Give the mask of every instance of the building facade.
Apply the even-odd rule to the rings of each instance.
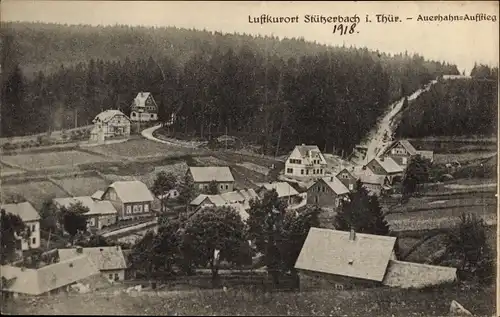
[[[342,199],[348,195],[349,189],[338,179],[334,176],[329,177],[325,177],[316,181],[315,183],[308,188],[307,193],[307,203],[321,207],[333,208],[334,209],[340,207]]]
[[[307,145],[303,144],[295,147],[294,149],[285,161],[285,166],[284,175],[287,176],[303,178],[311,178],[324,176],[327,168],[327,163],[322,153],[316,145]]]
[[[139,181],[117,181],[110,185],[105,191],[102,200],[110,201],[117,211],[118,220],[133,219],[137,218],[153,216],[154,213],[151,207],[154,200],[154,197],[145,184]]]
[[[33,206],[28,202],[21,202],[23,203],[11,204],[6,204],[1,206],[1,210],[2,208],[7,214],[9,213],[20,217],[24,224],[28,234],[27,236],[20,237],[20,245],[22,252],[31,249],[36,249],[40,247],[40,216]]]
[[[74,204],[81,203],[84,207],[88,208],[89,211],[84,214],[87,219],[87,229],[90,230],[94,229],[96,230],[100,230],[104,227],[109,226],[117,222],[117,211],[111,202],[107,201],[96,200],[89,196],[82,196],[78,197],[56,198],[52,200],[58,208],[64,207],[67,208]]]
[[[130,119],[124,114],[118,110],[106,110],[97,115],[93,121],[94,126],[91,131],[90,136],[90,141],[92,142],[101,143],[107,140],[121,138],[128,138],[130,135]]]
[[[230,192],[234,191],[234,178],[229,167],[223,166],[210,166],[206,167],[189,167],[187,172],[188,176],[192,178],[194,183],[198,190],[203,191],[207,191],[211,182],[215,182],[220,193]]]
[[[396,181],[400,181],[403,175],[404,168],[399,165],[390,157],[382,157],[376,158],[371,160],[366,166],[373,174],[378,175],[385,175],[388,179],[390,184],[392,184]]]
[[[158,121],[158,107],[155,100],[150,92],[139,92],[135,98],[132,103],[131,108],[130,120],[134,122],[143,122]]]

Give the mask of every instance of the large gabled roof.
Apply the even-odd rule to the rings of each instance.
[[[220,182],[234,182],[234,178],[228,166],[209,166],[207,167],[189,167],[189,170],[193,178],[194,182],[209,182],[213,181]]]
[[[111,246],[109,247],[102,247],[86,248],[82,248],[82,253],[88,256],[89,258],[99,270],[118,270],[126,268],[126,262],[122,250],[120,246]],[[64,260],[73,258],[79,255],[76,248],[70,249],[59,249],[58,251],[60,259]]]
[[[310,271],[375,281],[382,282],[384,278],[396,241],[395,237],[356,233],[354,240],[350,240],[351,232],[317,228],[311,228],[306,239],[295,265],[295,268]]]
[[[40,216],[33,206],[28,202],[21,202],[23,203],[1,205],[1,209],[3,209],[8,213],[19,216],[23,222],[36,221],[41,220]]]
[[[121,201],[125,203],[130,202],[141,202],[154,201],[154,197],[145,184],[141,182],[136,180],[130,181],[117,181],[111,184],[108,188],[114,188],[117,194]]]
[[[404,147],[409,154],[412,155],[412,156],[417,154],[417,151],[411,143],[407,140],[395,140],[384,152],[384,154],[388,153],[392,148],[399,144]]]

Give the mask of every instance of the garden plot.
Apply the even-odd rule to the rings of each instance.
[[[105,190],[109,183],[109,182],[97,176],[78,176],[74,177],[53,179],[56,183],[74,196],[90,196],[98,190]]]
[[[68,151],[43,152],[27,154],[22,154],[3,156],[1,161],[13,166],[18,166],[30,170],[39,170],[53,167],[70,166],[74,166],[80,164],[104,161],[107,159],[100,156],[87,153],[75,150]]]
[[[221,159],[211,156],[203,156],[201,157],[194,157],[193,159],[195,162],[196,163],[202,166],[227,166],[228,164],[229,163]]]
[[[28,181],[24,183],[10,184],[2,184],[2,196],[7,197],[10,195],[20,195],[33,204],[35,208],[39,209],[42,205],[45,200],[49,198],[58,198],[70,196],[57,186],[49,181]]]
[[[268,175],[270,169],[253,163],[248,162],[245,162],[241,163],[237,163],[236,165],[243,167],[247,169],[264,175]]]

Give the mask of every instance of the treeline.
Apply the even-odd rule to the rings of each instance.
[[[160,117],[165,120],[172,111],[178,111],[175,130],[190,133],[204,138],[217,133],[248,135],[266,148],[275,148],[278,141],[281,148],[287,149],[298,142],[317,144],[330,152],[333,148],[349,150],[366,134],[389,103],[417,89],[430,80],[442,74],[459,74],[456,66],[438,62],[426,61],[422,56],[405,54],[389,55],[364,49],[326,46],[297,39],[279,39],[275,37],[254,37],[246,35],[168,28],[66,26],[46,24],[8,23],[4,27],[6,33],[3,65],[2,136],[22,135],[72,127],[89,123],[102,109],[117,108],[127,113],[134,96],[140,91],[151,91],[160,107]],[[26,76],[23,71],[29,63],[44,67],[33,76]],[[57,69],[46,67],[58,63]]]
[[[476,135],[492,135],[496,133],[497,125],[498,97],[498,68],[490,68],[483,65],[474,67],[471,73],[472,79],[467,79],[440,81],[427,92],[423,93],[405,112],[396,133],[401,137],[451,136]]]

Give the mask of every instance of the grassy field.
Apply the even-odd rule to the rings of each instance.
[[[0,164],[0,175],[2,176],[6,176],[23,172],[23,170],[15,168],[10,167],[5,165],[6,164]]]
[[[56,183],[74,196],[90,196],[98,190],[105,190],[110,183],[98,176],[76,176],[78,177],[57,178],[53,178]]]
[[[69,151],[58,151],[52,152],[30,153],[5,156],[2,157],[2,161],[13,166],[19,166],[26,169],[34,170],[52,167],[65,166],[71,166],[84,163],[97,162],[107,160],[101,156],[94,155],[84,152],[73,150]]]
[[[2,194],[4,197],[16,194],[20,195],[24,197],[33,204],[35,208],[40,208],[44,201],[48,198],[67,197],[68,195],[62,190],[54,184],[48,181],[31,181],[15,184],[10,184],[8,183],[2,184]]]
[[[438,164],[442,164],[449,163],[456,161],[461,162],[466,162],[488,158],[495,155],[497,152],[485,151],[475,151],[473,152],[456,153],[438,154],[434,153],[434,163]]]
[[[122,143],[112,144],[89,148],[89,150],[100,154],[112,156],[118,156],[130,158],[157,157],[166,156],[164,157],[180,156],[190,154],[197,153],[197,150],[189,149],[142,139],[135,139]]]
[[[251,315],[270,316],[274,315],[331,316],[441,316],[448,315],[450,301],[456,300],[477,316],[490,316],[494,313],[495,297],[495,287],[462,286],[458,285],[420,290],[410,290],[392,289],[387,287],[344,291],[324,290],[305,292],[276,292],[268,293],[247,288],[231,288],[226,292],[219,290],[205,290],[175,291],[156,293],[143,292],[133,296],[124,294],[116,295],[86,294],[74,296],[61,295],[56,297],[47,297],[34,300],[18,299],[5,303],[3,311],[10,314],[42,314],[129,315],[209,315],[238,316]]]

